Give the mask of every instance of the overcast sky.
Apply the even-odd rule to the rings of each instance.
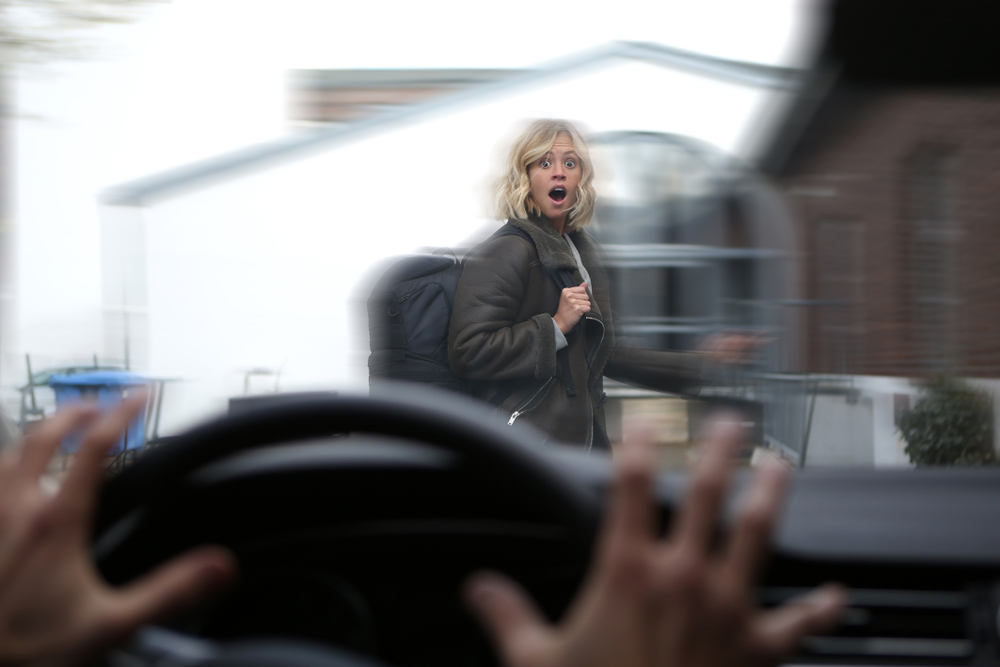
[[[102,142],[102,159],[90,173],[108,184],[282,134],[286,131],[285,74],[289,68],[528,67],[613,40],[648,41],[728,58],[766,63],[801,64],[807,59],[819,0],[576,0],[572,3],[519,0],[474,3],[467,0],[409,0],[336,2],[329,0],[174,0],[151,9],[143,22],[108,30],[100,60],[51,67],[48,71],[62,73],[58,85],[48,83],[27,94],[28,112],[44,116],[70,109]]]
[[[449,0],[342,2],[327,0],[175,0],[153,12],[144,27],[147,39],[164,39],[176,48],[178,60],[199,59],[204,49],[224,48],[232,54],[279,61],[290,67],[521,67],[613,39],[652,41],[723,57],[771,63],[794,62],[802,45],[802,29],[819,0],[617,0],[576,0],[571,3],[519,0],[492,2]],[[174,41],[183,33],[183,44]],[[159,45],[148,43],[152,51]]]

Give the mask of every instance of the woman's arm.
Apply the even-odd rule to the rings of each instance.
[[[461,377],[483,380],[501,380],[521,378],[545,378],[553,376],[556,370],[556,351],[555,326],[549,312],[539,313],[524,321],[515,322],[527,291],[534,250],[529,241],[516,236],[501,236],[491,241],[467,260],[455,297],[449,335],[449,359],[453,371]]]
[[[709,354],[694,352],[682,352],[658,350],[636,347],[626,338],[616,338],[616,345],[612,356],[604,370],[604,375],[616,380],[652,389],[674,393],[680,393],[705,383],[717,373],[717,366]]]

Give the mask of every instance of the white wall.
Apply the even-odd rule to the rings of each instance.
[[[873,399],[867,396],[853,402],[847,400],[842,396],[820,395],[816,397],[806,459],[807,467],[832,466],[870,466],[873,459]]]
[[[830,380],[824,384],[842,393],[826,393],[817,395],[810,435],[806,463],[807,467],[828,466],[851,467],[907,467],[911,465],[904,451],[905,444],[895,424],[895,396],[908,396],[911,408],[920,394],[920,387],[911,383],[908,378],[871,376],[829,376]]]

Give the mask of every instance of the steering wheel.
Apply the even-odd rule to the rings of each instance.
[[[377,597],[355,581],[322,572],[301,581],[295,578],[367,549],[358,559],[370,558],[385,540],[409,540],[402,549],[416,562],[435,564],[442,551],[429,558],[420,555],[426,535],[446,533],[449,541],[444,557],[460,560],[491,540],[548,540],[559,548],[530,547],[532,551],[574,553],[585,566],[596,531],[600,503],[594,490],[559,469],[560,459],[533,429],[507,427],[484,406],[465,397],[420,387],[418,392],[405,388],[381,391],[378,396],[317,396],[225,417],[199,427],[146,454],[105,486],[100,501],[94,536],[95,561],[109,581],[120,582],[192,545],[210,540],[234,549],[254,592],[297,591],[296,595],[321,595],[319,605],[328,616],[351,617],[351,637],[364,635],[353,648],[368,649],[374,642],[367,618],[373,615],[366,597]],[[421,516],[374,516],[398,494],[401,513],[444,488],[457,489],[460,497],[447,499],[447,521],[430,511]],[[260,506],[245,508],[261,499],[281,500],[307,490],[311,495],[286,501],[275,517]],[[247,605],[245,590],[221,612],[215,608],[215,636],[220,636],[218,617],[236,614]],[[371,494],[353,510],[343,496],[353,488],[367,491],[381,487],[380,495]],[[268,539],[268,569],[255,567],[253,548]],[[211,530],[201,524],[202,514],[232,513],[232,522],[217,521]],[[432,566],[433,573],[409,571],[413,583],[442,574]],[[446,577],[449,582],[468,573],[464,564]],[[525,554],[512,548],[509,562],[523,562]],[[412,476],[430,480],[413,492]],[[294,565],[274,564],[275,557],[296,559]],[[275,525],[282,526],[281,546],[275,546]],[[242,524],[238,538],[229,523]],[[326,509],[326,495],[339,495]],[[170,541],[173,533],[186,534],[180,541]],[[359,476],[370,481],[350,485]],[[206,629],[195,620],[196,633]],[[550,563],[546,576],[559,567]],[[426,595],[407,590],[404,596]]]

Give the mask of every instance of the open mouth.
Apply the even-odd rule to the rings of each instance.
[[[556,187],[549,192],[549,198],[556,202],[560,203],[566,198],[567,194],[565,188],[561,187]]]

